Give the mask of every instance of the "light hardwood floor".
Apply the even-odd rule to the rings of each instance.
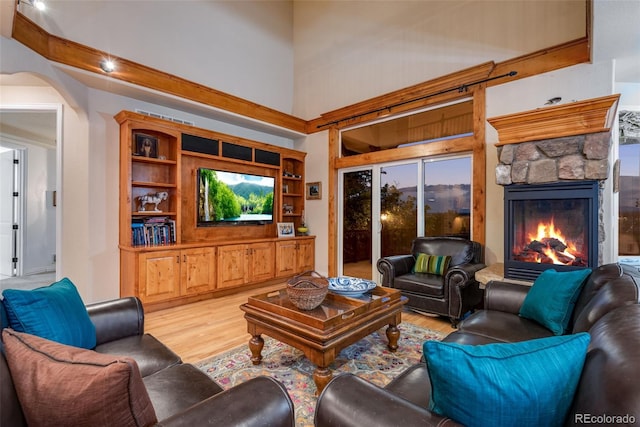
[[[145,314],[145,330],[157,338],[172,349],[187,363],[193,363],[218,354],[240,345],[248,342],[250,336],[247,332],[244,318],[239,306],[247,301],[249,296],[281,288],[286,284],[278,284],[239,292],[235,294],[170,308]],[[405,310],[402,316],[403,321],[449,334],[453,330],[447,319],[420,314]]]

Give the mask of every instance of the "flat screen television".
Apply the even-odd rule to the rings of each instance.
[[[256,225],[273,223],[273,212],[275,181],[274,177],[224,171],[207,168],[199,168],[197,172],[198,185],[197,208],[197,226],[235,225]]]

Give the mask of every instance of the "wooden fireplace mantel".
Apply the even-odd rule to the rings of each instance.
[[[489,118],[488,122],[498,131],[499,141],[495,146],[578,135],[609,131],[613,123],[620,95],[616,94],[608,96],[565,104],[541,108],[518,113]]]

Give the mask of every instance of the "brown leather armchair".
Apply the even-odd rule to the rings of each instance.
[[[475,279],[475,272],[484,268],[482,247],[479,243],[462,238],[452,237],[418,237],[412,243],[411,254],[385,257],[378,260],[377,265],[378,270],[382,275],[382,286],[395,288],[401,290],[403,296],[408,297],[407,307],[415,310],[448,317],[454,327],[465,314],[473,309],[481,303],[483,295],[478,283]],[[419,252],[431,255],[446,255],[451,256],[449,267],[444,276],[426,273],[416,273],[412,271]]]

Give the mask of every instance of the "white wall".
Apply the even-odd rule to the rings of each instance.
[[[328,203],[329,197],[328,176],[329,166],[328,131],[324,131],[310,135],[306,138],[296,143],[296,149],[307,152],[305,178],[306,182],[321,182],[322,188],[322,200],[305,200],[305,214],[309,229],[310,234],[317,236],[315,250],[315,267],[318,272],[325,275],[328,275],[329,253],[328,230],[329,230],[329,214]]]

